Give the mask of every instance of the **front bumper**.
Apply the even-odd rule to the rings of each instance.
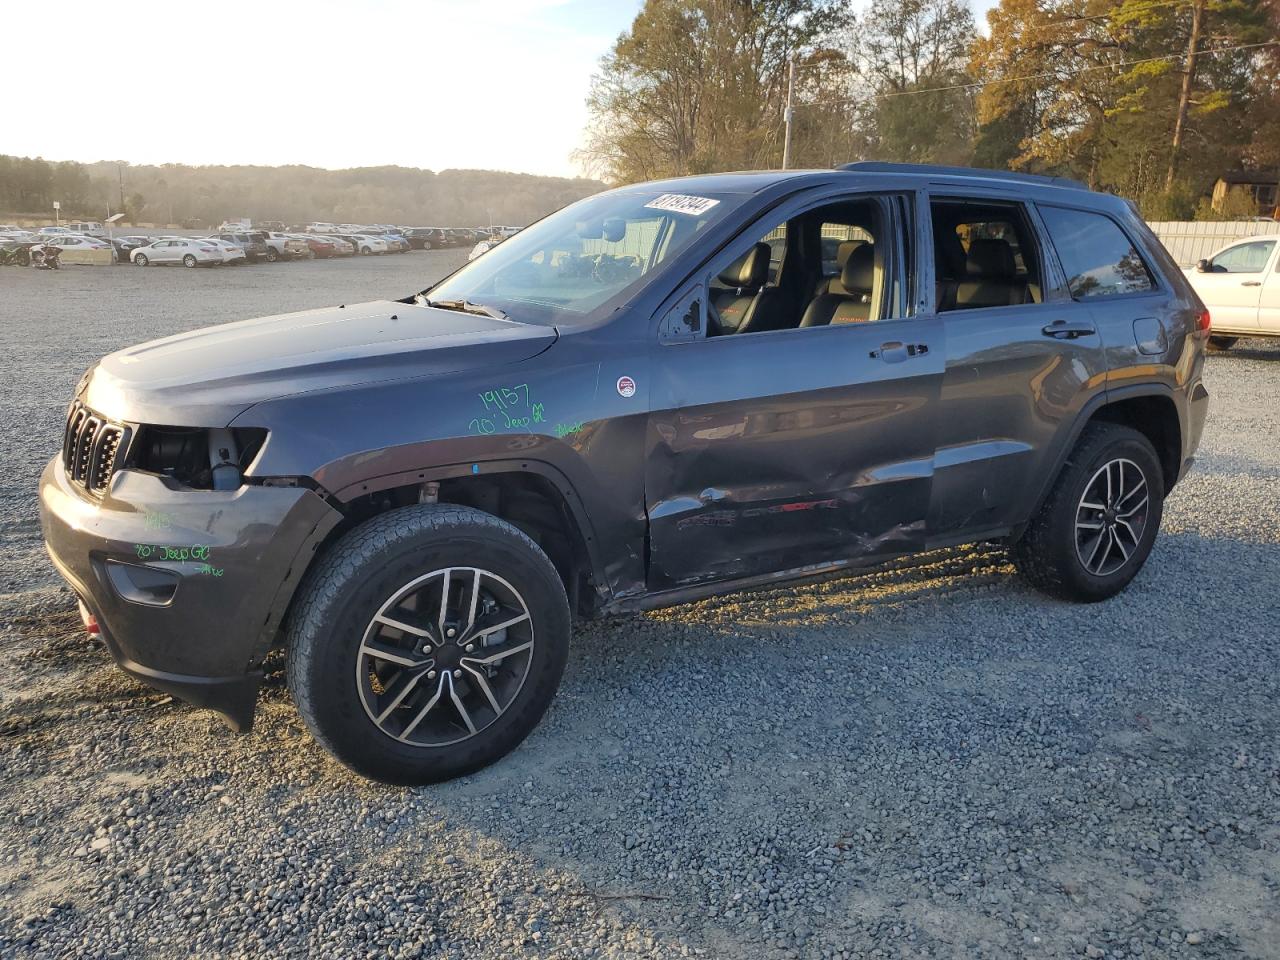
[[[245,486],[235,491],[192,490],[171,484],[166,478],[130,470],[117,471],[101,501],[92,497],[69,479],[58,457],[42,473],[39,492],[43,536],[54,565],[97,621],[103,639],[119,667],[144,682],[200,707],[216,710],[239,733],[251,727],[263,660],[274,642],[292,595],[317,546],[342,516],[309,489],[294,487]]]

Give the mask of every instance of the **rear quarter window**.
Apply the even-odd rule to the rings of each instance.
[[[1070,294],[1075,299],[1133,294],[1152,290],[1155,286],[1151,272],[1127,236],[1112,218],[1102,214],[1060,207],[1040,206],[1040,211],[1067,277]]]

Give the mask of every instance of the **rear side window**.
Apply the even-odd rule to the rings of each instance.
[[[1043,205],[1040,210],[1067,277],[1070,294],[1075,299],[1140,293],[1154,289],[1154,283],[1149,270],[1128,238],[1115,222],[1105,215],[1083,211]]]

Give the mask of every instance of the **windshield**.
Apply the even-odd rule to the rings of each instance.
[[[468,302],[497,308],[516,320],[552,325],[574,325],[632,292],[644,276],[683,250],[705,226],[724,215],[728,196],[694,196],[628,189],[589,197],[550,216],[496,246],[427,292],[430,301]]]

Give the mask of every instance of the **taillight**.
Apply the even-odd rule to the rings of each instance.
[[[1202,337],[1207,338],[1210,332],[1211,326],[1211,317],[1208,309],[1203,309],[1198,315],[1197,320],[1196,333]]]

